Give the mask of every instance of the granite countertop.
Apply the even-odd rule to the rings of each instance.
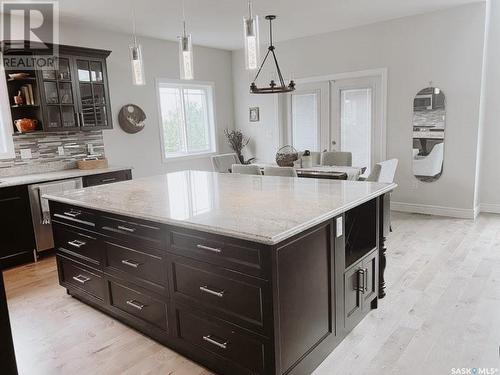
[[[0,176],[0,188],[14,186],[24,185],[57,180],[86,176],[131,169],[131,167],[110,166],[102,169],[85,170],[75,169],[70,169],[50,172],[4,177]]]
[[[182,171],[158,176],[148,177],[106,185],[86,188],[44,197],[50,200],[156,222],[174,225],[266,244],[275,244],[371,199],[394,189],[398,185],[367,182],[330,180],[266,176],[257,176],[196,171]]]

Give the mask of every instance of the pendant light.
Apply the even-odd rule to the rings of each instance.
[[[183,28],[183,34],[179,38],[179,48],[180,70],[180,78],[184,80],[190,80],[194,79],[193,62],[193,50],[192,45],[191,34],[186,34],[186,28],[185,11],[184,0],[182,2]]]
[[[245,66],[247,70],[254,70],[258,68],[258,66],[260,55],[259,30],[258,16],[253,14],[252,9],[252,5],[251,0],[248,0],[248,16],[243,18],[244,37],[245,49]]]
[[[132,79],[133,85],[141,86],[146,84],[143,59],[141,45],[137,43],[136,30],[136,24],[134,7],[132,1],[132,15],[133,37],[133,43],[129,47],[131,68],[132,72]]]
[[[268,50],[264,59],[253,81],[250,86],[250,92],[254,94],[264,94],[283,93],[290,92],[295,90],[295,82],[291,79],[288,85],[286,85],[281,72],[275,52],[275,48],[273,44],[272,21],[277,17],[274,15],[269,15],[265,17],[269,22],[270,36],[270,44]],[[266,61],[270,54],[272,54],[274,62],[276,68],[279,81],[279,84],[272,79],[268,87],[258,88],[255,82],[259,76],[266,62]]]

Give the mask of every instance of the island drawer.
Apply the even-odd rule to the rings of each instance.
[[[162,228],[160,224],[152,223],[146,221],[138,220],[116,216],[106,216],[101,216],[101,229],[104,234],[131,241],[148,246],[158,248],[162,248]]]
[[[76,288],[102,301],[105,299],[105,282],[100,272],[87,267],[64,256],[57,254],[57,262],[59,274],[59,280],[61,285],[69,289]]]
[[[161,294],[166,289],[166,269],[162,252],[158,251],[154,252],[150,249],[136,249],[123,244],[109,241],[105,241],[105,266],[108,271],[117,271],[121,274],[120,276],[127,279],[131,278],[133,282],[141,285],[147,288],[152,288]]]
[[[166,331],[168,326],[167,321],[167,307],[166,302],[154,298],[140,291],[136,288],[127,283],[127,286],[115,281],[109,281],[110,299],[110,305],[123,312],[134,317],[147,324],[149,324]]]
[[[238,374],[264,374],[264,364],[266,359],[270,362],[270,358],[266,358],[266,346],[264,339],[252,334],[247,334],[217,319],[210,318],[204,315],[198,314],[192,309],[186,309],[177,304],[175,312],[177,323],[177,338],[200,349],[213,357],[215,355],[223,358],[233,364],[235,370],[225,373]],[[227,369],[230,366],[223,366]],[[271,362],[268,365],[272,366]]]
[[[102,249],[100,249],[100,243],[94,234],[90,232],[83,231],[78,228],[68,225],[55,222],[53,224],[54,243],[57,250],[66,253],[66,254],[88,262],[97,266],[101,265],[102,253]]]
[[[168,232],[167,245],[167,250],[173,253],[229,268],[229,269],[255,276],[266,278],[266,269],[267,263],[265,259],[266,252],[259,245],[245,241],[219,236],[197,231],[179,229],[171,227]]]
[[[131,170],[122,170],[118,171],[96,174],[96,175],[85,176],[83,179],[83,187],[95,186],[117,182],[129,180],[131,179]]]
[[[219,267],[178,256],[171,256],[171,273],[173,278],[171,295],[178,301],[208,310],[213,314],[246,328],[251,329],[260,333],[264,333],[264,312],[266,303],[270,303],[269,287],[267,282]]]
[[[95,231],[97,224],[97,217],[92,211],[82,208],[51,201],[50,204],[50,210],[52,214],[52,221],[65,223],[79,227],[85,229]]]

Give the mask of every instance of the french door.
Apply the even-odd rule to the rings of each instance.
[[[352,153],[353,166],[366,167],[368,174],[374,163],[381,161],[385,158],[385,147],[383,127],[381,116],[382,104],[381,76],[367,77],[320,81],[311,83],[297,84],[298,88],[295,92],[289,94],[286,100],[286,111],[287,121],[285,141],[299,150],[321,151],[328,150],[347,151]]]

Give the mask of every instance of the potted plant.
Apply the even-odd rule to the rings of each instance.
[[[245,137],[240,130],[231,130],[225,129],[224,132],[229,144],[236,154],[242,164],[251,164],[249,163],[256,158],[252,158],[246,161],[245,161],[244,157],[242,153],[243,148],[249,143],[250,139],[249,137]]]

